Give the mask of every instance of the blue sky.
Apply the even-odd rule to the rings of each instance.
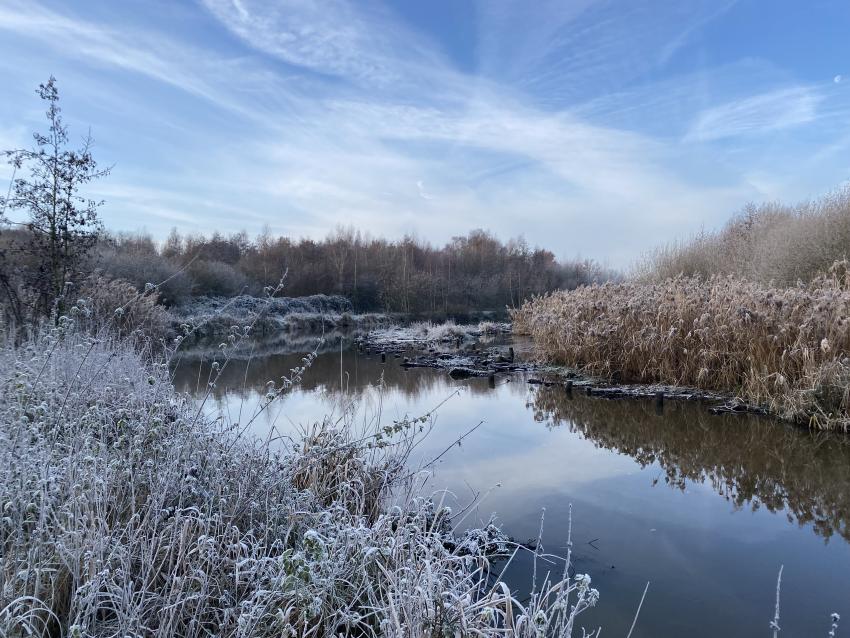
[[[520,235],[565,257],[581,254],[623,267],[653,245],[719,225],[749,201],[801,201],[831,190],[850,178],[850,8],[848,1],[597,0],[450,0],[381,2],[369,0],[151,0],[97,1],[0,0],[0,149],[26,145],[43,119],[34,88],[52,73],[58,78],[66,118],[75,135],[92,129],[100,161],[115,165],[111,178],[97,185],[95,194],[108,200],[102,215],[110,230],[146,230],[161,238],[174,226],[184,232],[261,231],[320,238],[341,224],[391,238],[410,233],[438,244],[478,226],[504,237]]]

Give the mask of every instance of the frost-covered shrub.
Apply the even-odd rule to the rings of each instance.
[[[154,360],[145,343],[92,336],[77,329],[74,318],[62,317],[58,326],[36,339],[0,352],[0,635],[73,636],[409,636],[413,635],[570,636],[577,615],[599,599],[587,575],[563,576],[534,591],[529,600],[519,601],[489,568],[492,557],[510,553],[515,547],[494,525],[456,537],[450,512],[421,497],[397,498],[409,478],[404,456],[417,437],[423,419],[397,421],[359,439],[324,422],[299,441],[276,450],[241,434],[259,412],[237,425],[207,419],[197,403],[173,391],[166,362]],[[309,354],[291,377],[271,381],[262,410],[296,382],[313,360]],[[216,375],[226,363],[213,366]]]
[[[483,322],[476,325],[458,324],[451,320],[441,323],[436,323],[429,321],[420,321],[405,325],[376,326],[370,331],[366,340],[372,347],[402,347],[418,348],[440,344],[449,344],[457,342],[478,339],[482,342],[499,334],[510,334],[511,327],[509,323]]]
[[[171,320],[167,312],[158,302],[159,294],[155,291],[140,293],[133,284],[119,279],[111,279],[95,274],[86,279],[80,290],[81,298],[78,302],[78,311],[82,311],[86,318],[86,323],[96,328],[108,327],[124,336],[135,330],[142,330],[146,335],[157,337],[165,334]]]
[[[147,283],[158,284],[160,302],[167,306],[174,306],[183,303],[190,298],[192,291],[192,279],[180,266],[154,253],[125,250],[110,250],[102,253],[97,263],[99,270],[109,278],[127,280],[140,292],[144,291]]]
[[[322,314],[293,312],[284,316],[283,323],[284,328],[295,332],[316,332],[322,330],[357,330],[364,331],[373,329],[388,324],[388,319],[386,315],[373,313],[361,314]]]
[[[319,332],[337,329],[367,330],[387,323],[386,315],[374,314],[352,314],[352,303],[342,296],[315,295],[306,297],[258,297],[250,295],[240,295],[235,297],[203,297],[182,306],[174,311],[176,324],[189,323],[197,327],[195,334],[201,339],[226,335],[234,325],[253,325],[253,334],[264,337],[272,336],[282,331]]]
[[[187,316],[208,316],[226,311],[231,316],[242,318],[265,314],[282,316],[295,313],[302,314],[340,314],[353,311],[350,300],[340,296],[314,295],[302,297],[260,297],[249,295],[241,295],[234,297],[201,297],[178,308],[180,314]]]

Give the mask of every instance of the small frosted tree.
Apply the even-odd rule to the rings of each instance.
[[[103,202],[85,198],[80,191],[81,187],[108,174],[110,169],[100,169],[91,152],[93,141],[89,133],[77,149],[70,148],[68,128],[62,118],[55,78],[51,76],[47,83],[40,84],[36,93],[46,103],[47,131],[33,133],[34,148],[2,151],[17,174],[23,171],[29,175],[14,178],[8,197],[0,199],[0,211],[21,211],[27,215],[28,221],[19,223],[26,229],[26,237],[16,251],[25,265],[24,284],[33,295],[35,311],[45,313],[55,306],[61,313],[63,293],[67,284],[79,278],[87,256],[97,241],[101,228],[97,212]]]

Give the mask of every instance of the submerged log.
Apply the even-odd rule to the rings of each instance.
[[[464,379],[472,377],[476,377],[489,376],[489,371],[483,370],[479,370],[472,368],[459,366],[461,367],[457,367],[451,368],[449,372],[449,376],[454,379]]]

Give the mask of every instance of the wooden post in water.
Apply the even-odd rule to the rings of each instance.
[[[664,400],[665,396],[663,391],[657,391],[655,394],[655,409],[657,414],[662,414],[664,406]]]
[[[509,347],[509,358],[511,362],[513,362],[515,357],[514,349],[511,345],[511,347]]]
[[[383,352],[381,354],[381,362],[384,363],[386,362],[386,354],[387,353]]]
[[[572,393],[573,385],[573,381],[571,380],[567,380],[566,383],[565,388],[567,393],[570,394]]]
[[[593,390],[591,386],[587,386],[586,388],[586,392],[587,396],[591,396],[593,394]]]
[[[491,372],[488,377],[488,384],[490,388],[495,388],[495,373]]]

